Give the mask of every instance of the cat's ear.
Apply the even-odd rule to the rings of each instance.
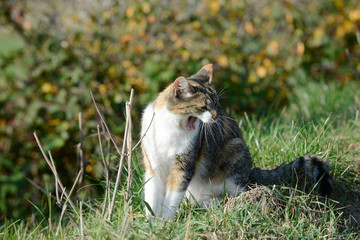
[[[211,64],[207,64],[201,68],[199,72],[192,76],[190,77],[193,78],[194,78],[204,83],[205,85],[206,83],[210,84],[212,83],[213,75],[213,65]]]
[[[177,97],[189,97],[191,96],[190,87],[188,81],[188,80],[183,77],[179,77],[175,80],[174,85],[174,96]]]

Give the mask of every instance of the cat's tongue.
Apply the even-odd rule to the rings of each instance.
[[[188,130],[195,130],[195,126],[194,124],[197,118],[193,116],[190,116],[187,121],[187,122],[186,126]]]

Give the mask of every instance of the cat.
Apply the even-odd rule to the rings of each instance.
[[[207,206],[225,194],[236,195],[245,191],[248,183],[269,184],[277,184],[290,179],[293,169],[303,171],[317,183],[317,191],[322,195],[329,195],[333,189],[333,181],[329,174],[329,165],[316,156],[308,155],[299,158],[292,162],[272,170],[252,169],[250,153],[244,141],[237,123],[220,107],[218,95],[211,85],[213,78],[213,67],[211,63],[202,67],[199,72],[189,78],[179,77],[164,90],[158,94],[157,98],[146,107],[142,115],[141,128],[142,141],[141,146],[145,171],[145,200],[156,216],[171,220],[174,216],[185,195],[191,200]],[[151,211],[146,208],[146,214],[151,218]]]

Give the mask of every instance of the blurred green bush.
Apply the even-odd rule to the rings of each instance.
[[[360,30],[360,7],[358,0],[280,1],[224,1],[216,0],[180,1],[172,4],[164,0],[134,1],[82,1],[25,1],[3,0],[0,4],[0,19],[5,30],[0,33],[0,87],[0,130],[1,170],[0,221],[5,217],[20,217],[24,211],[12,211],[21,205],[30,205],[21,197],[22,201],[8,201],[21,195],[26,197],[41,198],[41,194],[23,182],[23,177],[27,176],[42,184],[48,170],[33,139],[32,132],[37,131],[47,149],[51,149],[61,173],[66,180],[74,176],[76,163],[75,146],[80,140],[77,118],[79,112],[83,112],[85,136],[95,132],[97,122],[88,89],[92,89],[98,102],[102,103],[104,112],[114,135],[120,135],[124,127],[124,101],[128,98],[131,87],[135,89],[134,118],[137,122],[144,106],[162,89],[179,75],[189,76],[197,71],[201,66],[210,62],[215,64],[215,85],[218,90],[224,89],[226,98],[222,99],[223,104],[235,117],[246,111],[260,112],[271,107],[280,107],[286,104],[289,95],[298,84],[305,84],[309,81],[319,79],[344,82],[354,80],[344,49],[349,49],[352,54],[354,67],[360,72],[360,52],[355,33]],[[87,157],[87,173],[95,176],[93,155]],[[91,149],[97,142],[86,139],[86,147]],[[12,35],[12,40],[3,41],[1,35]]]

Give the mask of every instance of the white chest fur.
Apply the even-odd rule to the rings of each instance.
[[[192,143],[199,130],[199,119],[195,123],[195,130],[189,130],[184,127],[189,116],[181,116],[171,113],[166,107],[166,105],[159,109],[154,108],[153,104],[149,104],[145,110],[143,116],[142,131],[142,135],[144,134],[151,121],[154,111],[155,115],[153,121],[143,140],[144,146],[152,167],[154,169],[162,168],[162,170],[167,172],[173,164],[176,155],[186,152]]]

